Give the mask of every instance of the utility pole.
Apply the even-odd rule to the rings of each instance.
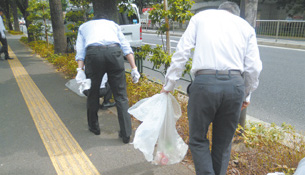
[[[166,28],[167,29],[166,32],[166,48],[167,54],[171,55],[169,54],[172,54],[169,52],[171,52],[170,48],[171,50],[170,41],[170,37],[169,30],[170,26],[169,25],[169,21],[167,16],[165,16],[165,20]],[[164,0],[164,11],[167,11],[168,9],[167,0]]]
[[[256,23],[257,12],[258,0],[241,0],[240,5],[240,9],[241,11],[240,16],[244,19],[255,29]],[[246,114],[247,108],[246,108],[242,110],[240,116],[239,124],[243,127],[245,126],[246,118]]]

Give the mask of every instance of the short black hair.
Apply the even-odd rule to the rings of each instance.
[[[3,12],[3,10],[1,6],[0,8],[0,12]]]

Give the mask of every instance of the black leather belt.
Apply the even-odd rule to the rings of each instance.
[[[112,44],[106,45],[104,45],[89,46],[88,45],[87,49],[94,48],[109,48],[116,47],[120,47],[120,45],[116,43]]]
[[[215,74],[222,75],[241,75],[241,72],[238,70],[216,70],[206,69],[202,69],[204,70],[200,70],[195,73],[195,75],[217,75]]]

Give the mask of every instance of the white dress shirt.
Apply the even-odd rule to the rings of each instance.
[[[0,27],[1,37],[4,38],[6,37],[5,34],[4,30],[5,31],[6,31],[3,21],[2,16],[0,16]]]
[[[76,44],[76,61],[80,61],[78,60],[84,61],[84,60],[86,53],[86,48],[89,46],[106,45],[118,43],[120,46],[123,51],[124,55],[127,55],[133,52],[128,41],[124,36],[124,34],[122,33],[119,25],[112,21],[104,19],[99,19],[97,20],[92,20],[87,22],[83,24],[79,27],[77,39]]]
[[[191,49],[195,47],[192,63],[191,73],[194,75],[198,70],[206,69],[221,70],[239,70],[244,73],[246,90],[246,101],[250,102],[250,94],[258,87],[258,78],[262,69],[262,65],[259,54],[255,31],[248,23],[248,22],[237,16],[225,10],[205,10],[193,16],[185,32],[181,38],[177,46],[176,51],[173,55],[171,65],[168,69],[165,79],[164,90],[171,91],[174,89],[176,81],[180,78],[187,62],[191,55]]]

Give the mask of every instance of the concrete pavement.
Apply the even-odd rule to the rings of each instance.
[[[119,128],[115,108],[103,111],[99,110],[99,119],[101,130],[101,135],[97,136],[88,131],[86,112],[86,98],[79,96],[67,88],[65,84],[68,80],[49,63],[33,53],[26,45],[22,44],[19,40],[21,36],[8,35],[7,38],[10,49],[9,53],[13,60],[0,60],[0,174],[23,174],[27,175],[70,174],[137,175],[191,175],[195,174],[192,168],[183,163],[166,166],[156,166],[146,161],[143,155],[140,151],[133,148],[132,144],[123,144],[118,135]],[[133,129],[135,130],[138,124],[138,121],[133,121]]]

